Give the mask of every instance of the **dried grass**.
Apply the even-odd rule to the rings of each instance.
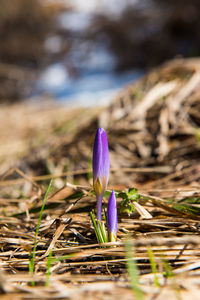
[[[199,145],[193,129],[199,130],[200,123],[199,108],[200,102],[199,98],[200,64],[199,60],[178,61],[178,60],[152,72],[134,85],[129,87],[105,110],[69,110],[69,108],[54,108],[44,111],[23,106],[2,107],[1,118],[5,130],[1,132],[2,145],[0,149],[2,160],[1,164],[0,197],[1,208],[0,215],[0,283],[1,299],[86,299],[122,299],[134,299],[127,276],[124,243],[127,237],[134,241],[135,257],[140,273],[140,285],[145,294],[145,299],[198,299],[199,293],[200,260],[199,213],[200,190],[199,185],[200,178],[199,173],[200,166]],[[91,191],[90,173],[91,169],[88,159],[91,155],[91,148],[95,130],[97,125],[104,126],[107,130],[109,138],[112,170],[110,186],[119,190],[135,186],[139,188],[140,198],[135,210],[131,216],[119,212],[119,223],[118,242],[106,245],[97,245],[95,236],[89,216],[89,211],[95,207],[95,198]],[[37,222],[47,184],[50,178],[54,178],[54,186],[47,200],[39,232],[36,255],[35,272],[32,277],[29,273],[29,257],[33,247]],[[157,265],[160,288],[155,287],[148,254],[149,245],[153,251]],[[163,276],[163,256],[169,261],[174,275],[172,279]],[[45,287],[48,256],[52,250],[52,261],[49,287]],[[31,286],[31,281],[35,281],[35,287]],[[122,199],[117,198],[118,206]]]

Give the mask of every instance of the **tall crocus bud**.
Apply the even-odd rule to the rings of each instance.
[[[117,217],[117,210],[116,199],[114,191],[112,191],[112,192],[109,199],[108,203],[107,212],[107,221],[109,236],[109,241],[111,242],[115,242],[117,237],[117,228],[118,224]]]
[[[95,138],[93,150],[93,186],[96,193],[97,203],[97,220],[101,220],[102,201],[104,193],[107,187],[109,176],[109,170],[110,166],[109,157],[109,153],[107,137],[106,133],[103,128],[98,128]]]

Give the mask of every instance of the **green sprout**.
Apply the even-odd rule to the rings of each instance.
[[[140,197],[140,196],[137,189],[133,188],[129,188],[128,191],[129,192],[120,192],[118,193],[118,197],[123,199],[120,205],[120,211],[123,212],[128,212],[126,213],[131,214],[135,209],[134,204],[133,206],[132,202],[137,201]]]

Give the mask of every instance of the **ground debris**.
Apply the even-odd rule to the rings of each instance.
[[[55,115],[56,108],[47,110],[42,123],[36,122],[44,115],[35,107],[32,113],[26,106],[3,107],[3,112],[12,112],[8,120],[19,113],[20,117],[16,126],[13,120],[10,128],[2,112],[2,122],[5,126],[5,132],[1,132],[2,144],[0,151],[2,158],[0,184],[0,287],[1,299],[73,299],[120,299],[123,292],[123,299],[133,299],[126,268],[127,261],[124,245],[127,237],[134,242],[134,258],[139,269],[140,285],[147,299],[197,299],[200,291],[199,281],[200,271],[200,191],[199,184],[200,180],[199,129],[200,124],[199,107],[200,60],[176,60],[154,71],[135,84],[126,89],[109,107],[99,110],[68,110],[58,108]],[[138,187],[139,199],[134,204],[136,209],[129,215],[118,210],[118,220],[119,226],[117,243],[97,244],[89,213],[96,205],[91,183],[91,164],[87,161],[91,157],[94,134],[97,126],[104,126],[108,134],[111,162],[110,188],[126,192],[128,187]],[[33,248],[37,223],[47,184],[53,178],[53,187],[47,199],[38,235],[35,262],[35,271],[32,276],[29,271],[29,263]],[[148,252],[149,246],[153,252],[156,262],[159,287],[155,287],[155,278]],[[162,259],[168,262],[173,275],[167,278]],[[25,124],[19,120],[28,111]],[[33,137],[36,141],[32,141],[29,133],[35,128]],[[118,209],[122,198],[117,197]],[[52,260],[48,266],[50,254]],[[14,135],[11,127],[15,126]]]

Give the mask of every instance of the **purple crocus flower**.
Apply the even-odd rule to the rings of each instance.
[[[97,203],[97,220],[102,220],[101,215],[102,205],[102,201],[104,193],[107,187],[109,176],[109,170],[110,166],[109,157],[109,153],[107,137],[106,133],[103,128],[98,128],[95,138],[93,150],[93,186],[96,193]]]
[[[109,236],[109,241],[111,242],[115,242],[117,237],[117,228],[118,224],[117,217],[117,210],[116,199],[114,191],[112,191],[112,192],[109,199],[108,203],[107,212],[107,221]]]

